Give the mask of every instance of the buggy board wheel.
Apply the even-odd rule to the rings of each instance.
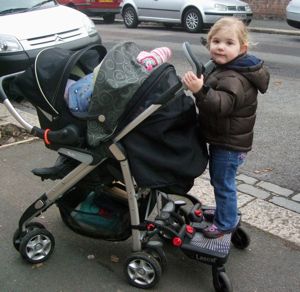
[[[30,263],[37,264],[46,261],[50,256],[54,250],[55,242],[53,235],[49,231],[45,229],[35,229],[28,231],[26,235],[20,240],[20,245],[19,250],[23,258]]]
[[[233,290],[231,282],[225,271],[220,271],[222,272],[218,272],[213,275],[213,284],[216,292],[232,292]]]
[[[232,233],[231,241],[236,248],[240,249],[244,249],[248,247],[250,243],[250,238],[249,236],[243,228],[239,227],[234,231],[233,235]]]
[[[125,263],[124,270],[127,279],[129,283],[133,286],[140,288],[151,288],[155,286],[159,281],[161,277],[162,271],[161,267],[157,260],[150,254],[145,252],[135,252],[128,257]]]
[[[21,238],[21,232],[19,228],[15,231],[15,232],[13,236],[13,244],[16,250],[19,251],[20,244]],[[45,227],[42,223],[36,222],[31,222],[27,224],[26,225],[26,232],[29,231],[39,228],[40,229],[45,229]]]
[[[145,252],[151,255],[157,260],[160,265],[162,269],[162,271],[165,271],[167,267],[167,259],[164,251],[162,247],[157,246],[153,247],[151,246],[147,246],[145,250]]]

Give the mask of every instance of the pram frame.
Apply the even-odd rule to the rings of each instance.
[[[94,157],[85,153],[62,147],[58,149],[58,152],[76,160],[82,162],[61,180],[28,207],[19,220],[19,229],[22,233],[26,231],[26,225],[35,217],[37,217],[53,204],[67,191],[78,183],[84,177],[101,164],[105,159],[93,165]],[[163,94],[158,101],[147,108],[119,132],[108,147],[110,151],[118,162],[119,161],[123,176],[128,197],[128,201],[131,223],[132,226],[138,226],[140,221],[137,202],[139,195],[137,194],[133,178],[125,152],[119,144],[120,140],[124,137],[151,115],[172,99],[176,98],[182,94],[183,88],[176,85]],[[30,133],[40,138],[44,137],[44,130],[30,124],[18,113],[8,98],[3,88],[4,80],[15,77],[23,72],[21,72],[0,77],[0,100],[15,119]],[[142,251],[141,241],[142,235],[140,229],[132,228],[132,251]]]

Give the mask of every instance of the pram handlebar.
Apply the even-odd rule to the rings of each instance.
[[[199,77],[204,73],[205,69],[205,68],[202,63],[199,62],[192,51],[191,46],[189,42],[184,42],[183,45],[183,50],[186,57],[192,67],[193,70],[195,74]]]

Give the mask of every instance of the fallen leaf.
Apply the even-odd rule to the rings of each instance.
[[[263,173],[270,172],[274,169],[272,168],[264,168],[266,169],[256,170],[255,169],[254,173],[259,174]]]
[[[283,82],[279,80],[276,80],[274,83],[274,85],[281,86]]]
[[[119,261],[119,257],[115,255],[111,255],[111,262],[118,263]]]
[[[43,265],[43,263],[37,263],[39,264],[32,265],[32,269],[36,269],[42,267]]]

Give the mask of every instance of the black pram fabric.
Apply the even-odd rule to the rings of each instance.
[[[201,131],[197,124],[197,117],[195,105],[193,99],[182,91],[182,93],[149,117],[131,132],[122,139],[130,164],[131,170],[138,186],[159,189],[169,193],[183,194],[189,191],[193,185],[194,179],[202,174],[206,168],[208,160],[208,155],[206,145],[201,136]],[[160,68],[156,69],[158,74],[156,82],[150,79],[156,76],[150,76],[144,83],[137,93],[139,100],[131,110],[131,119],[137,114],[134,111],[144,107],[147,104],[155,103],[155,99],[157,99],[166,91],[180,81],[173,66],[164,63]]]
[[[54,116],[65,114],[67,110],[66,102],[63,97],[67,81],[70,77],[78,79],[86,74],[93,72],[94,67],[99,64],[106,54],[106,49],[101,45],[94,45],[75,52],[60,48],[55,47],[43,50],[39,54],[36,58],[34,64],[28,68],[25,72],[16,77],[10,85],[10,93],[16,97],[28,99],[33,105]],[[74,76],[73,70],[77,70],[76,75],[78,76]]]

